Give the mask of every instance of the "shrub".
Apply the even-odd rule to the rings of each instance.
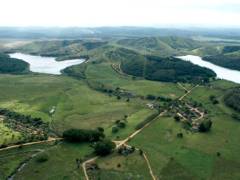
[[[121,128],[125,128],[126,126],[125,122],[122,122],[122,121],[118,123],[117,126],[117,127]]]
[[[104,128],[100,127],[97,128],[98,131],[103,133],[104,132]]]
[[[112,129],[112,133],[117,133],[119,130],[120,129],[116,126],[113,126]]]
[[[183,138],[183,133],[178,133],[177,136],[179,138]]]
[[[174,118],[176,122],[179,122],[181,118],[177,115],[175,115]]]
[[[157,98],[153,95],[147,95],[146,99],[147,98],[149,100],[155,100]]]
[[[112,142],[112,141],[105,139],[105,140],[97,142],[94,146],[94,150],[96,154],[101,156],[105,156],[111,153],[115,147],[116,146],[115,143]]]
[[[212,126],[212,121],[208,119],[207,120],[203,120],[200,124],[199,129],[200,132],[206,132],[210,131],[210,130]]]
[[[49,157],[50,156],[46,153],[41,153],[38,157],[37,155],[36,162],[41,163],[48,161]]]
[[[232,118],[238,121],[240,121],[240,115],[234,113],[233,115],[232,113]]]

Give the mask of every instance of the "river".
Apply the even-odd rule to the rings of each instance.
[[[193,63],[194,64],[211,69],[212,70],[217,74],[217,78],[226,80],[234,82],[240,84],[240,71],[234,70],[233,70],[219,66],[209,62],[203,60],[201,57],[197,56],[189,55],[185,55],[187,56],[178,56],[177,58],[187,61],[189,61]]]
[[[13,54],[9,54],[11,58],[15,58],[20,59],[30,64],[30,71],[39,73],[43,73],[59,75],[61,74],[61,70],[65,69],[67,67],[83,63],[86,60],[82,59],[67,60],[61,61],[56,61],[56,58],[54,57],[48,57],[38,56],[20,53],[11,53]]]

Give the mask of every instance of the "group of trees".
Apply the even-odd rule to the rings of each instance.
[[[224,101],[226,105],[239,112],[240,112],[240,88],[235,88],[231,90],[226,93],[224,97]]]
[[[5,116],[7,121],[11,121],[12,120],[25,124],[30,124],[30,125],[35,127],[38,128],[46,128],[48,127],[48,123],[46,123],[40,118],[36,118],[29,116],[31,115],[26,115],[16,112],[12,111],[8,109],[2,108],[0,108],[0,115],[1,115]]]
[[[151,100],[158,100],[164,102],[168,102],[172,101],[172,99],[167,97],[161,96],[157,96],[149,94],[146,96],[146,99]]]
[[[218,104],[219,102],[216,96],[212,95],[209,97],[209,99],[212,103],[213,104]]]
[[[63,137],[66,141],[73,142],[95,142],[100,140],[104,138],[105,137],[104,132],[98,129],[94,130],[78,129],[70,129],[63,132]]]
[[[199,130],[201,132],[206,132],[210,131],[210,130],[212,126],[212,121],[209,119],[205,119],[200,123]]]
[[[26,115],[16,112],[4,108],[0,108],[0,115],[5,117],[4,118],[3,122],[5,125],[5,126],[13,130],[21,133],[21,138],[15,143],[18,144],[41,140],[45,140],[48,138],[49,134],[49,124],[45,122],[40,118],[36,118],[29,116],[31,115]],[[3,144],[6,145],[8,144]]]
[[[97,155],[104,156],[105,156],[111,153],[114,148],[116,147],[115,143],[110,140],[106,139],[105,139],[101,141],[100,141],[93,145],[94,149],[94,151]]]
[[[28,72],[29,64],[21,60],[13,58],[10,58],[10,56],[2,53],[0,53],[0,73],[7,73],[18,74]]]
[[[97,155],[104,156],[112,152],[112,151],[115,147],[115,143],[107,139],[105,139],[104,130],[103,128],[98,128],[95,130],[77,129],[70,129],[63,132],[63,137],[66,141],[78,143],[87,142],[93,143],[92,147],[94,148],[94,151]]]

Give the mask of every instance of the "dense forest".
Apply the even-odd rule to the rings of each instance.
[[[29,64],[21,60],[13,58],[11,58],[7,55],[5,54],[1,54],[0,52],[0,73],[9,73],[16,74],[28,72]]]
[[[124,72],[128,74],[136,76],[143,77],[147,79],[152,80],[168,82],[198,82],[202,81],[207,82],[209,78],[213,78],[217,75],[214,72],[206,68],[201,67],[185,61],[172,57],[165,58],[156,56],[142,56],[135,52],[128,50],[120,49],[111,54],[111,58],[112,56],[121,60],[121,67]]]
[[[204,57],[204,60],[208,61],[220,66],[232,69],[239,70],[240,70],[240,56],[230,55],[225,55],[221,54],[221,55],[214,56],[210,56]]]
[[[240,112],[240,88],[236,88],[231,90],[225,95],[224,100],[225,104],[235,110],[239,112]]]

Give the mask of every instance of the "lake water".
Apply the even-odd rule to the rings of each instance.
[[[234,70],[233,70],[219,66],[203,60],[201,57],[197,56],[189,55],[185,55],[187,56],[182,56],[176,57],[183,60],[192,62],[194,64],[204,67],[206,67],[212,70],[217,74],[217,78],[222,79],[228,80],[236,83],[240,83],[240,71]]]
[[[11,53],[13,54],[9,54],[11,58],[15,58],[20,59],[30,64],[30,71],[34,72],[52,74],[59,75],[61,74],[61,70],[65,69],[67,67],[83,63],[86,60],[82,59],[67,60],[61,61],[56,61],[54,57],[47,57],[37,56],[20,53]]]

